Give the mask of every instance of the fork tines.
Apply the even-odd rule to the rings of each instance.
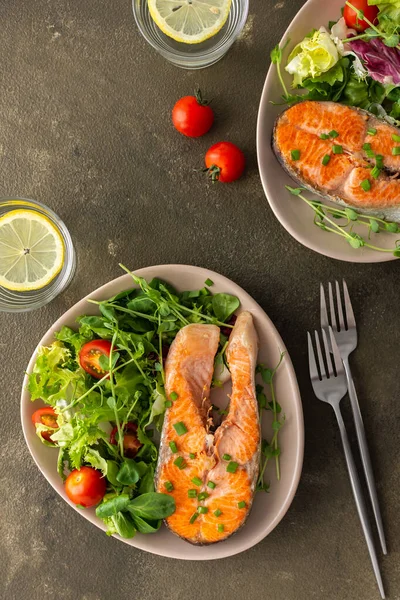
[[[318,362],[318,365],[316,361],[312,340],[310,333],[308,331],[308,340],[309,362],[310,376],[312,381],[318,380],[320,381],[333,378],[343,374],[344,370],[343,365],[337,345],[333,334],[332,327],[328,326],[330,342],[333,353],[334,364],[332,364],[330,349],[325,329],[322,329],[322,336],[325,353],[322,352],[318,331],[314,331]]]
[[[338,281],[335,281],[336,303],[335,301],[332,283],[328,282],[329,309],[331,321],[330,321],[329,320],[324,287],[321,282],[320,286],[321,312],[321,328],[328,328],[330,323],[331,322],[332,327],[336,332],[350,329],[355,327],[355,319],[346,282],[343,279],[344,312],[343,309],[342,295]]]

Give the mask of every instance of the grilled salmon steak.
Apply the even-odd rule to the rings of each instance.
[[[246,520],[252,504],[258,472],[260,448],[260,424],[255,389],[255,371],[258,348],[257,336],[251,314],[243,311],[239,316],[230,336],[226,354],[232,381],[232,391],[228,414],[220,426],[214,432],[211,415],[210,390],[214,367],[214,359],[219,345],[220,331],[216,325],[191,324],[180,330],[170,348],[165,367],[165,385],[167,397],[173,403],[166,411],[161,439],[159,459],[156,475],[156,491],[173,495],[176,505],[176,512],[166,519],[166,524],[175,534],[194,544],[208,544],[224,540],[238,530]]]
[[[304,101],[289,108],[277,118],[273,134],[273,148],[278,159],[288,173],[303,186],[330,200],[368,214],[376,215],[394,221],[400,221],[400,179],[395,178],[400,174],[400,130],[390,125],[366,111],[332,102]]]

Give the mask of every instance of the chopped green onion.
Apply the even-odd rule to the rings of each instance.
[[[376,135],[377,131],[378,130],[374,128],[370,128],[367,130],[367,134],[372,136]]]
[[[198,486],[201,486],[203,482],[202,481],[199,477],[195,477],[191,480],[192,482],[193,483]]]
[[[246,502],[244,501],[240,501],[238,504],[238,508],[241,509],[246,507]]]
[[[323,132],[320,136],[320,139],[327,140],[325,139],[329,139],[329,135],[324,133]]]
[[[330,155],[326,154],[326,156],[325,154],[322,160],[322,164],[325,166],[327,166],[331,158]]]
[[[400,155],[400,146],[396,147],[393,147],[392,150],[392,155],[396,156]]]
[[[342,154],[343,152],[343,147],[340,145],[333,145],[332,150],[334,154]]]
[[[215,489],[216,485],[214,482],[210,481],[207,484],[207,486],[211,489]]]
[[[233,461],[231,461],[227,466],[226,470],[230,473],[235,473],[238,467],[238,463]]]
[[[376,166],[379,168],[383,168],[383,155],[378,154],[378,155],[375,156]]]
[[[184,435],[188,431],[186,427],[183,422],[177,422],[179,423],[175,423],[173,426],[176,432],[179,436]]]
[[[169,446],[172,452],[175,453],[179,450],[178,449],[176,443],[174,441],[170,441],[172,442],[169,442]]]
[[[179,456],[179,457],[175,459],[174,464],[175,465],[181,470],[185,468],[186,468],[187,465],[186,464],[183,457],[181,456]]]
[[[339,137],[339,133],[335,130],[331,130],[329,133],[329,137],[331,138],[335,138]]]
[[[179,396],[174,390],[170,395],[170,399],[173,401],[177,400]]]
[[[367,156],[367,157],[372,158],[375,156],[374,151],[372,150],[367,150],[365,151]]]
[[[230,461],[231,459],[231,455],[227,454],[224,454],[222,457],[222,459],[226,461]]]
[[[197,495],[197,491],[194,489],[189,489],[188,492],[188,497],[191,498],[195,498]]]
[[[169,492],[173,491],[174,490],[174,486],[173,485],[170,481],[165,481],[164,483],[165,489]]]
[[[197,511],[200,514],[207,514],[209,509],[207,508],[209,507],[202,506],[198,506]]]
[[[189,453],[190,460],[191,459],[195,459],[195,456],[197,456],[193,453]]]
[[[398,142],[400,142],[400,136],[395,134],[391,134],[393,135],[391,136],[393,141]]]
[[[366,192],[367,192],[371,189],[371,185],[369,180],[368,179],[364,179],[360,184],[361,188]]]
[[[208,493],[204,491],[204,492],[199,493],[198,496],[198,500],[201,501],[206,499],[210,496],[209,495]]]
[[[170,401],[166,401],[165,403],[165,407],[168,408],[172,406],[172,402]]]
[[[376,166],[372,169],[371,174],[371,176],[375,179],[377,179],[379,177],[381,170]]]
[[[364,151],[365,150],[371,150],[371,144],[369,143],[364,143],[362,147]]]
[[[300,150],[296,149],[295,150],[291,150],[291,157],[293,161],[299,160],[300,156]]]
[[[197,518],[198,517],[198,513],[194,513],[191,517],[189,521],[191,525],[192,524],[193,524]]]
[[[219,533],[223,533],[224,531],[224,524],[220,523],[217,525],[217,529]]]
[[[222,513],[223,512],[219,509],[217,509],[214,511],[214,515],[217,517],[219,517]]]
[[[210,286],[214,285],[214,282],[209,278],[205,281],[205,285]]]

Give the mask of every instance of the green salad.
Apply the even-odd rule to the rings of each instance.
[[[278,46],[271,52],[271,59],[278,67],[278,73],[283,89],[282,97],[285,103],[290,104],[306,99],[313,100],[328,100],[365,109],[395,125],[400,125],[400,0],[352,0],[345,3],[342,9],[342,16],[338,15],[338,20],[324,24],[318,29],[313,29],[292,48],[284,65],[284,69],[292,76],[292,90],[299,90],[301,94],[289,92],[283,80],[280,69],[283,59],[283,49]]]
[[[158,452],[154,437],[162,425],[164,411],[171,401],[164,396],[164,361],[170,345],[180,328],[190,323],[212,323],[221,326],[220,348],[217,357],[223,361],[227,338],[233,326],[231,320],[240,303],[237,297],[221,293],[211,294],[212,281],[208,279],[202,289],[178,293],[171,285],[158,279],[148,282],[130,272],[137,287],[120,293],[106,301],[98,302],[99,316],[82,316],[77,319],[77,330],[65,326],[55,333],[55,341],[49,346],[39,348],[36,362],[29,378],[28,388],[32,401],[41,399],[46,406],[37,410],[32,417],[41,442],[58,450],[58,473],[65,482],[65,490],[71,501],[82,508],[97,506],[95,514],[105,522],[109,536],[116,533],[125,538],[131,538],[137,533],[151,533],[158,530],[162,519],[174,513],[175,505],[171,496],[154,492],[154,478]]]

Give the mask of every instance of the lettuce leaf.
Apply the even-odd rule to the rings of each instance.
[[[297,87],[302,85],[305,79],[313,79],[330,70],[339,61],[339,55],[336,47],[329,34],[323,26],[317,31],[313,32],[310,36],[305,37],[303,41],[296,45],[288,58],[288,62],[285,68],[287,72],[293,75],[293,87]]]

